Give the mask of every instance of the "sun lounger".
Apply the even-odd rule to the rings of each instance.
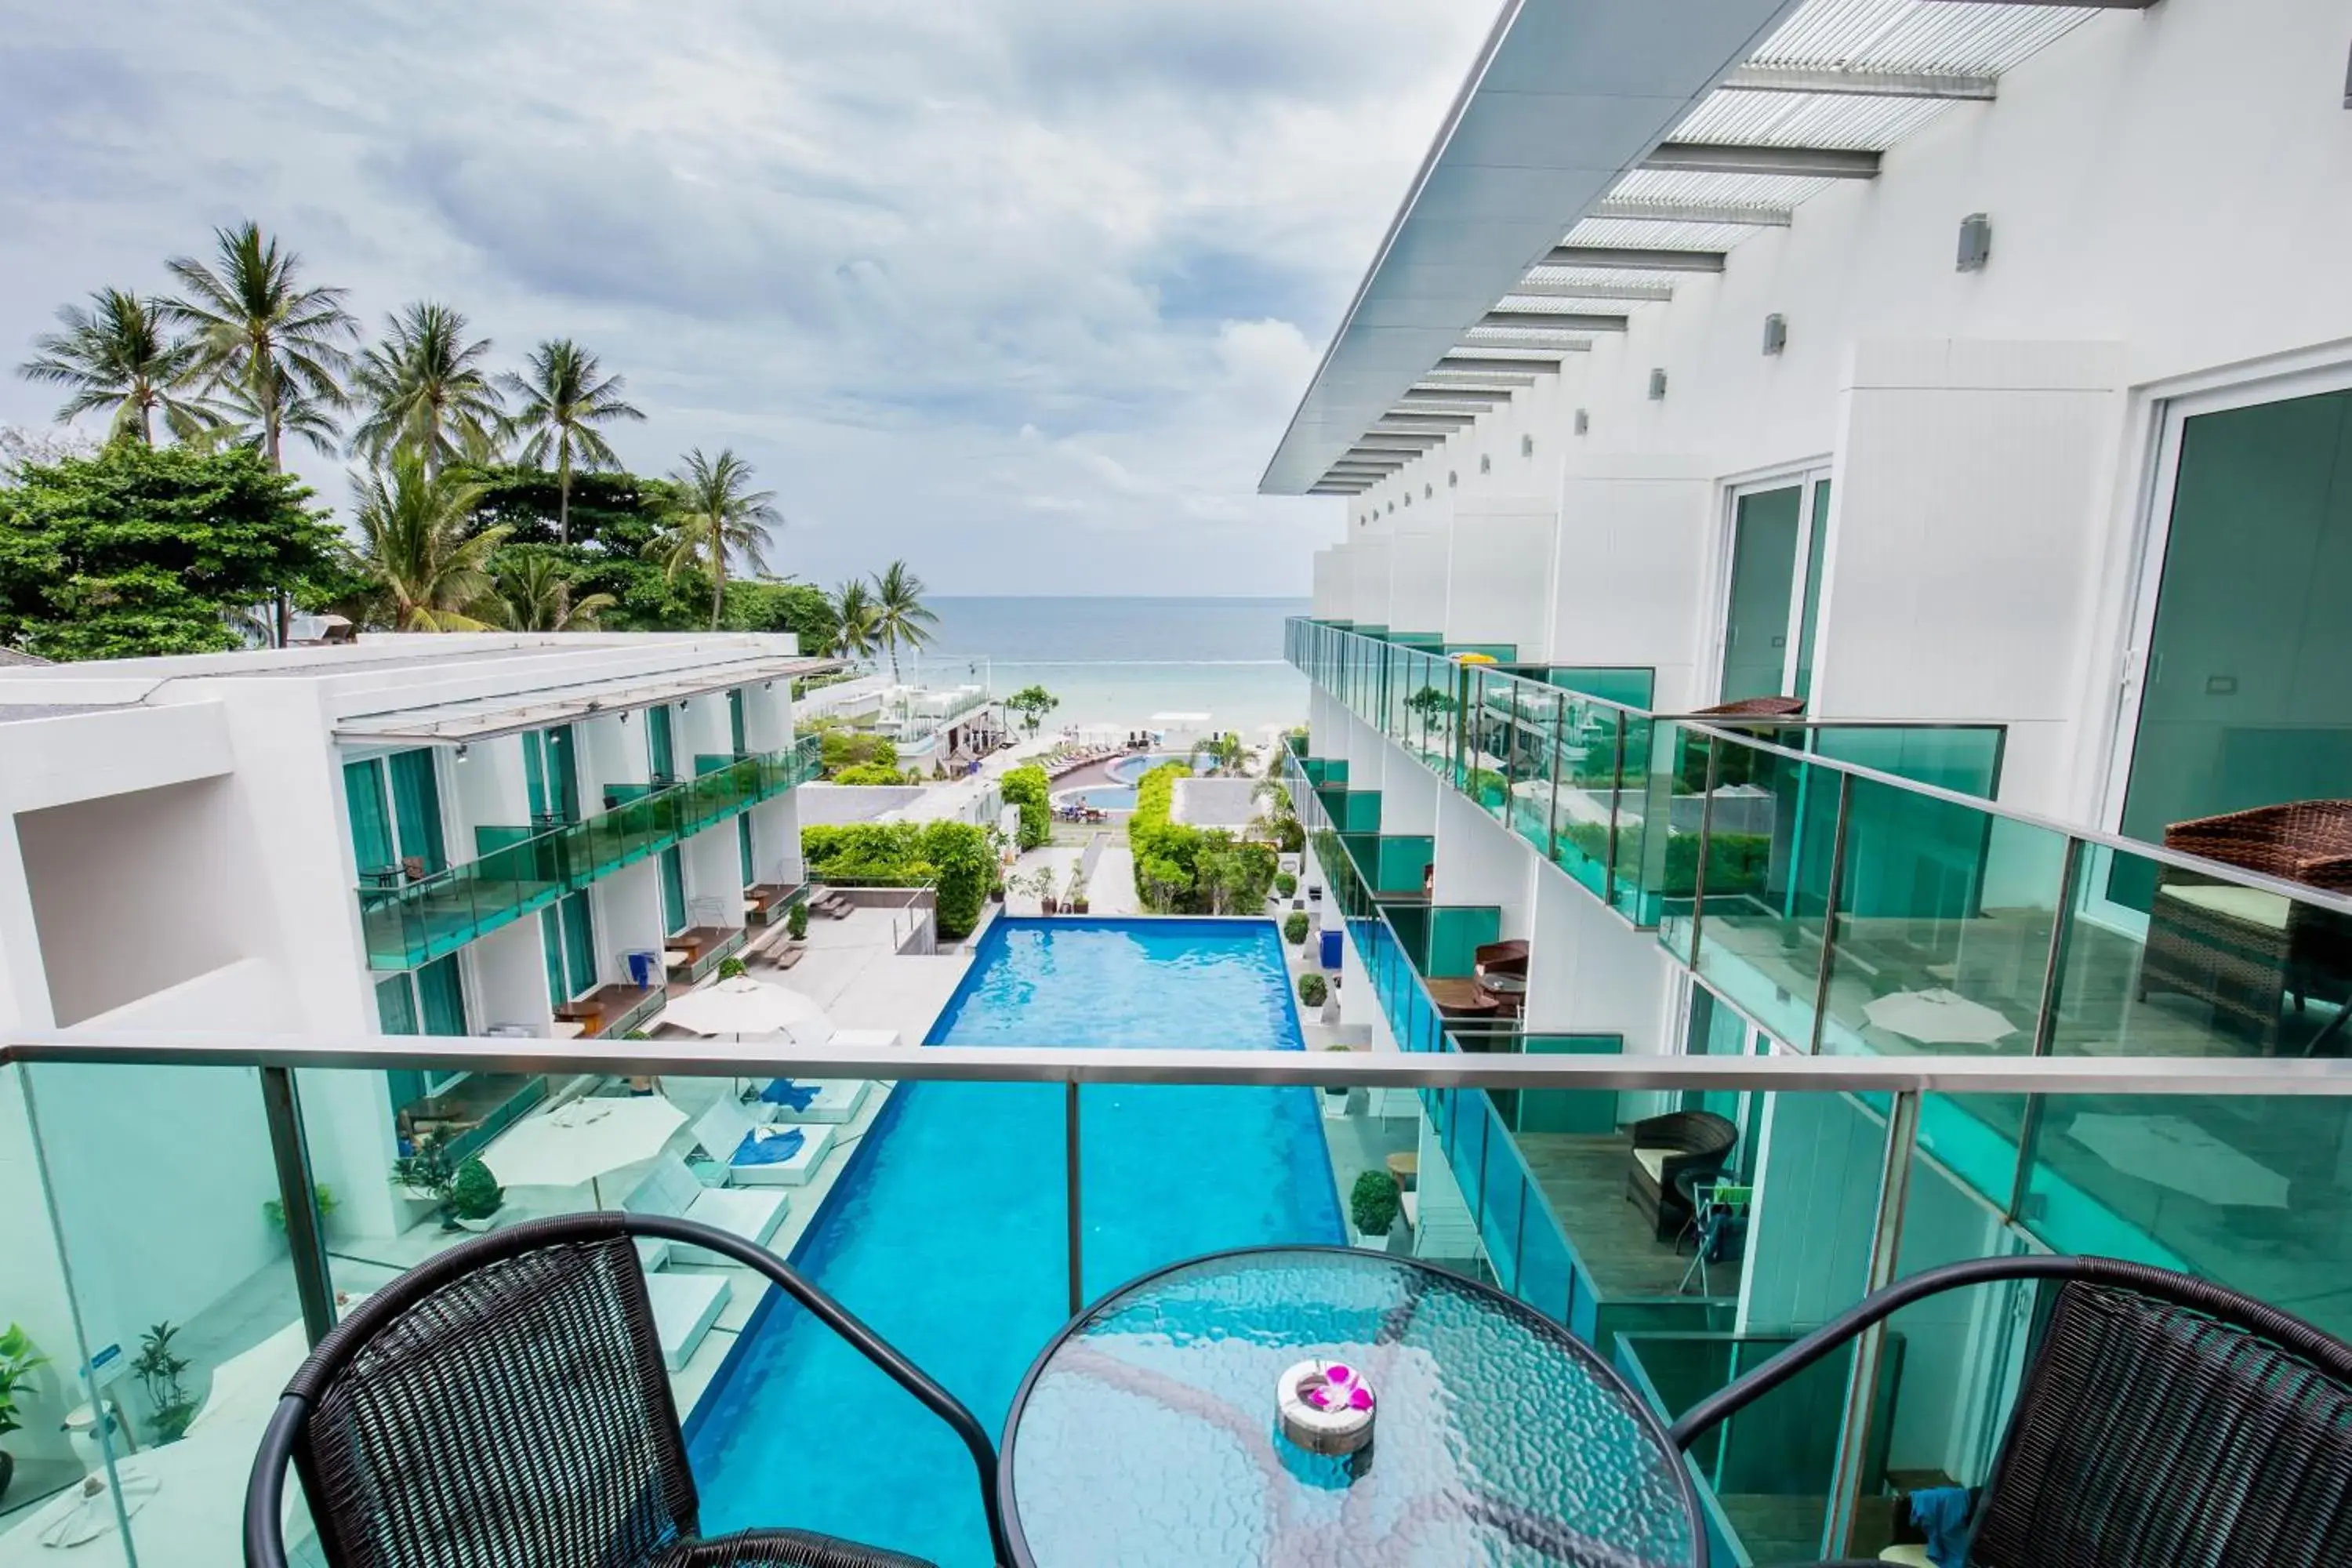
[[[719,1318],[731,1296],[731,1283],[723,1276],[708,1274],[650,1273],[645,1281],[656,1321],[667,1370],[674,1373],[683,1370]]]
[[[799,1083],[778,1079],[763,1089],[761,1098],[746,1108],[756,1116],[763,1112],[769,1123],[846,1123],[854,1119],[872,1088],[868,1080],[810,1080]],[[781,1092],[786,1096],[780,1100],[769,1098]],[[788,1086],[788,1089],[780,1091],[779,1086]]]
[[[695,1137],[713,1160],[721,1163],[730,1183],[753,1187],[805,1185],[829,1152],[835,1130],[830,1125],[810,1124],[768,1128],[754,1122],[745,1108],[731,1100],[721,1100],[711,1106],[694,1124]]]
[[[709,1188],[675,1154],[659,1161],[623,1205],[631,1212],[686,1218],[729,1232],[756,1245],[765,1245],[784,1219],[789,1208],[788,1195],[776,1191]],[[669,1254],[679,1262],[726,1261],[700,1248],[675,1245]]]

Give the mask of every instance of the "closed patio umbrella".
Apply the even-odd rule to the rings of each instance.
[[[2290,1180],[2195,1123],[2177,1115],[2077,1114],[2065,1134],[2118,1172],[2221,1206],[2287,1208],[2290,1199]]]
[[[661,1096],[581,1099],[549,1112],[527,1117],[493,1142],[479,1157],[502,1185],[568,1187],[590,1184],[597,1208],[602,1209],[600,1178],[613,1172],[656,1158],[686,1119],[683,1112]]]

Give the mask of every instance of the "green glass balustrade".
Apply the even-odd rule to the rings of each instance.
[[[433,876],[397,886],[364,886],[358,891],[370,965],[380,970],[414,969],[617,871],[819,775],[817,738],[810,735],[784,752],[757,754],[664,788],[621,801],[602,814],[520,840]]]

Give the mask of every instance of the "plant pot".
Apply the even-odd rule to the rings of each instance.
[[[1391,1250],[1392,1231],[1374,1236],[1359,1232],[1354,1237],[1352,1245],[1362,1249],[1384,1252]]]
[[[1080,899],[1072,901],[1069,906],[1069,912],[1078,915],[1084,915],[1089,913],[1090,904],[1088,900]]]
[[[1294,897],[1290,901],[1290,908],[1295,910],[1305,910],[1305,901],[1304,898]]]
[[[4,1500],[13,1476],[15,1461],[12,1456],[5,1450],[0,1450],[0,1500]]]
[[[1336,1120],[1344,1119],[1348,1112],[1350,1096],[1347,1090],[1335,1092],[1327,1089],[1320,1096],[1323,1113],[1326,1119]]]
[[[1055,898],[1047,897],[1040,900],[1040,914],[1046,916],[1053,916],[1058,912],[1058,902]]]
[[[478,1218],[454,1217],[451,1223],[458,1229],[475,1235],[486,1234],[497,1224],[497,1215]]]
[[[990,889],[988,895],[989,902],[1002,904],[1005,899],[1005,893],[1003,889],[999,887]]]

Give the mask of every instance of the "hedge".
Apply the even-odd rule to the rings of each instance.
[[[995,863],[983,829],[969,823],[950,820],[929,823],[868,823],[809,826],[802,829],[803,858],[811,880],[870,885],[913,887],[930,881],[936,887],[939,931],[942,940],[958,941],[973,930],[993,878]]]
[[[1000,797],[1019,809],[1018,847],[1024,850],[1045,845],[1051,838],[1050,782],[1042,767],[1031,764],[1008,770],[999,781]]]
[[[1274,848],[1265,844],[1239,839],[1226,830],[1197,828],[1171,819],[1175,781],[1192,774],[1190,767],[1171,762],[1150,771],[1138,784],[1136,807],[1128,826],[1138,897],[1147,909],[1164,913],[1254,913],[1262,910],[1279,864]]]

